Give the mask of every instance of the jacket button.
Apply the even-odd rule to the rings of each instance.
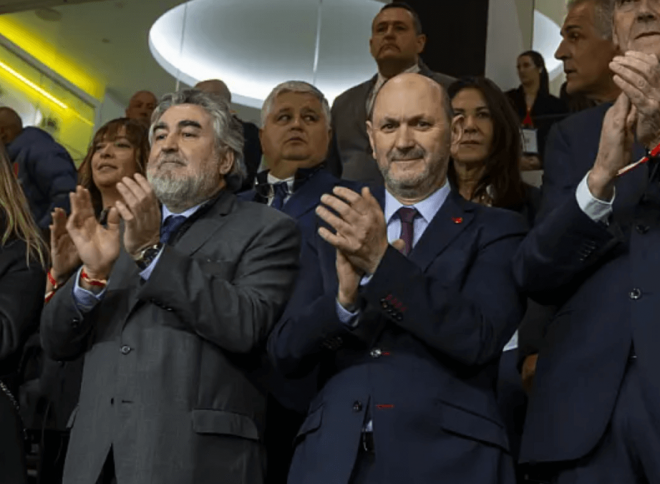
[[[379,358],[382,354],[382,352],[380,349],[376,348],[374,349],[372,349],[370,353],[370,356],[375,359]]]
[[[123,345],[120,350],[122,354],[127,355],[132,349],[127,345]]]
[[[637,232],[641,234],[645,234],[648,232],[649,228],[649,226],[643,225],[640,224],[635,227]]]
[[[395,318],[397,322],[398,320],[400,323],[403,319],[403,316],[399,313],[400,314],[397,314]]]
[[[363,407],[362,403],[358,401],[355,401],[353,405],[353,411],[356,412],[361,412]]]
[[[637,300],[641,298],[642,294],[641,290],[637,288],[632,289],[629,294],[630,299],[635,300]]]
[[[80,324],[80,320],[78,318],[74,318],[72,321],[72,326],[75,330],[76,329],[78,328]]]

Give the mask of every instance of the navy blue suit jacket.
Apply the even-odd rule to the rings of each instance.
[[[290,483],[338,484],[348,482],[357,455],[363,426],[372,418],[378,467],[388,476],[382,482],[466,482],[464,473],[480,472],[477,483],[504,482],[499,472],[508,468],[507,441],[494,393],[498,362],[502,349],[519,324],[524,304],[514,284],[510,261],[525,233],[525,223],[519,215],[509,211],[484,207],[464,200],[453,190],[407,259],[390,246],[371,281],[361,290],[362,312],[357,329],[350,330],[338,320],[336,308],[337,281],[334,248],[317,236],[305,244],[297,287],[285,313],[269,340],[269,354],[283,374],[298,378],[319,365],[321,389],[312,402],[308,416],[296,439],[297,447],[289,479]],[[490,463],[498,462],[499,471],[488,464],[478,467],[482,449],[492,452]],[[374,194],[384,201],[383,187]],[[470,448],[469,454],[463,454],[464,445]],[[453,445],[447,445],[447,438],[453,438]]]
[[[359,192],[363,185],[356,182],[341,180],[326,170],[318,169],[309,176],[291,196],[283,206],[282,212],[297,220],[303,242],[314,235],[318,226],[318,218],[315,212],[316,207],[320,204],[320,199],[323,194],[331,193],[334,187],[340,185]],[[262,199],[255,189],[237,194],[241,200],[266,203],[266,198]]]
[[[576,198],[576,188],[596,160],[603,119],[609,105],[602,105],[573,116],[555,126],[549,136],[542,193],[542,207],[534,228],[523,243],[514,260],[514,271],[519,284],[540,303],[559,305],[559,310],[546,328],[545,341],[540,352],[521,450],[521,460],[542,462],[573,460],[584,456],[595,447],[603,435],[611,417],[633,343],[643,374],[648,377],[649,389],[655,400],[660,403],[657,370],[660,366],[660,355],[657,350],[660,332],[656,317],[660,312],[660,298],[653,295],[658,288],[660,233],[660,204],[649,189],[649,166],[642,165],[617,180],[613,216],[609,225],[594,222],[579,208]],[[635,146],[633,160],[644,154],[640,146]]]

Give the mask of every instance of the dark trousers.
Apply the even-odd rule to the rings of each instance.
[[[22,484],[26,483],[27,479],[24,448],[21,423],[13,404],[5,394],[0,389],[0,484]]]
[[[359,452],[348,484],[383,484],[383,481],[377,476],[375,462],[376,457],[373,439],[373,434],[363,434]]]
[[[543,469],[537,482],[548,482],[554,484],[660,484],[660,426],[656,425],[658,412],[657,408],[660,402],[651,402],[643,391],[643,385],[635,359],[631,359],[620,391],[610,423],[603,437],[594,450],[584,457],[576,461],[549,465]]]
[[[106,461],[99,477],[96,484],[117,484],[114,462],[113,454],[113,450],[111,449],[107,456]]]

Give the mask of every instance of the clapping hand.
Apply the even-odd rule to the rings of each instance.
[[[110,208],[107,219],[107,229],[100,225],[94,212],[89,191],[78,185],[75,192],[70,193],[71,207],[71,213],[66,224],[67,231],[90,278],[103,280],[107,279],[120,253],[120,218],[116,208]]]
[[[81,260],[77,250],[67,230],[67,217],[66,213],[63,209],[58,207],[52,213],[52,223],[49,227],[50,231],[50,241],[52,265],[51,274],[58,283],[62,284],[69,274],[82,264]]]

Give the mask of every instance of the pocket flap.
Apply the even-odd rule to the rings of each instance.
[[[221,410],[201,409],[195,409],[192,413],[192,420],[193,430],[200,434],[208,434],[231,435],[255,440],[259,440],[259,433],[256,424],[250,417],[235,413]]]
[[[315,431],[320,428],[322,421],[323,406],[319,406],[319,407],[309,413],[305,420],[301,426],[296,436],[295,441],[296,444],[303,439],[305,435]]]
[[[504,427],[500,424],[489,418],[451,404],[443,401],[444,402],[438,402],[440,407],[440,425],[444,430],[475,440],[496,445],[509,452],[508,441]]]

